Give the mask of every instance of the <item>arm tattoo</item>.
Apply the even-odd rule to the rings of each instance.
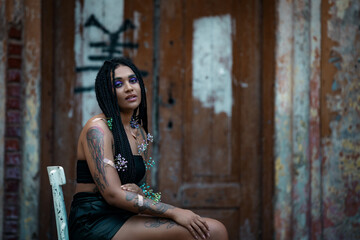
[[[163,203],[160,202],[156,203],[153,201],[148,199],[144,199],[143,207],[139,205],[138,194],[131,192],[126,192],[126,200],[134,203],[134,207],[137,208],[138,212],[141,213],[145,212],[146,211],[150,213],[153,213],[157,215],[163,215],[168,209],[172,209],[176,207]]]
[[[105,187],[108,186],[108,183],[105,176],[105,168],[103,163],[104,155],[104,135],[103,131],[100,127],[94,126],[96,127],[91,127],[87,132],[87,142],[90,153],[96,164],[96,168],[99,173],[94,175],[94,180],[97,184],[100,190],[100,191],[104,191]],[[99,175],[103,176],[102,177],[103,183],[102,183]]]
[[[172,220],[171,219],[161,218],[152,218],[154,219],[146,220],[144,226],[147,228],[158,228],[162,226],[160,225],[166,225],[166,229],[169,229],[173,227],[174,226],[178,226],[178,224]]]

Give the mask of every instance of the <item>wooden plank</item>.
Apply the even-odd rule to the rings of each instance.
[[[182,205],[187,208],[211,208],[209,207],[218,208],[232,208],[237,209],[240,204],[240,184],[217,183],[213,183],[209,184],[205,183],[198,184],[194,183],[192,184],[183,184],[179,190],[179,194],[181,198]]]
[[[261,239],[273,239],[274,233],[274,226],[273,221],[274,215],[273,211],[274,183],[275,185],[274,176],[274,134],[274,108],[275,64],[275,40],[276,18],[276,7],[275,0],[270,1],[262,1],[262,12],[263,16],[262,23],[262,83],[261,81],[262,89],[261,96],[262,94],[262,120],[261,124],[262,140],[263,140],[261,144],[262,148],[261,186],[260,195],[261,207],[260,211],[261,217],[259,221],[261,232]]]
[[[81,129],[80,110],[75,97],[74,90],[76,81],[76,74],[74,70],[75,65],[74,48],[74,24],[67,24],[74,22],[74,16],[75,2],[67,2],[56,0],[54,3],[54,22],[53,29],[55,29],[54,36],[55,43],[54,45],[54,64],[53,68],[54,84],[56,87],[54,94],[54,109],[55,107],[53,122],[54,120],[54,138],[53,153],[54,158],[51,164],[64,166],[67,183],[63,188],[65,201],[68,213],[75,188],[75,174],[77,143],[78,137]]]
[[[158,159],[157,149],[154,151],[153,147],[157,148],[158,140],[157,128],[156,124],[153,120],[154,111],[158,109],[154,100],[153,92],[156,91],[153,77],[154,65],[153,61],[154,57],[154,42],[153,40],[154,36],[153,32],[154,26],[154,2],[150,0],[143,1],[139,0],[126,0],[124,3],[124,20],[130,20],[136,28],[131,31],[124,33],[124,42],[131,42],[138,45],[138,47],[131,49],[130,48],[124,49],[124,56],[129,57],[144,75],[143,78],[146,89],[148,118],[148,125],[149,131],[154,137],[154,145],[151,145],[150,154],[154,160]],[[157,175],[158,165],[155,165],[147,174],[147,183],[157,188]]]
[[[160,43],[159,48],[155,51],[160,51],[159,62],[159,117],[158,122],[159,126],[160,142],[159,154],[160,158],[159,173],[159,188],[164,197],[164,201],[179,206],[180,204],[177,192],[182,182],[182,177],[183,171],[182,160],[184,156],[184,149],[186,146],[183,139],[183,130],[184,122],[183,115],[184,99],[183,90],[185,85],[184,78],[184,59],[185,55],[184,46],[184,22],[183,16],[185,8],[184,1],[171,0],[173,1],[165,0],[160,2],[160,20]]]
[[[186,156],[184,178],[185,181],[217,181],[221,178],[223,182],[232,177],[231,174],[232,158],[231,147],[232,131],[231,127],[232,104],[226,102],[226,97],[230,97],[232,102],[232,85],[230,80],[230,91],[226,84],[225,77],[221,80],[221,74],[225,74],[229,72],[229,78],[231,78],[232,61],[232,53],[236,50],[232,50],[231,42],[232,38],[231,1],[227,1],[220,3],[216,1],[196,1],[192,2],[186,2],[192,7],[187,10],[185,18],[186,53],[186,66],[191,66],[196,69],[189,68],[185,73],[185,81],[188,83],[184,91],[187,99],[186,103],[185,120],[189,123],[185,125],[185,142],[189,143],[185,152]],[[230,104],[230,112],[226,114],[226,108],[226,104]],[[225,46],[227,42],[227,37],[230,33],[229,46]],[[223,34],[222,40],[226,42],[224,43],[217,37]],[[213,28],[212,32],[207,29],[207,23],[209,28]],[[221,52],[220,45],[224,45]],[[200,42],[197,46],[196,40]],[[230,56],[225,55],[227,51]]]
[[[51,192],[51,187],[50,185],[46,167],[53,164],[54,155],[53,150],[54,142],[53,119],[54,109],[53,105],[54,89],[54,83],[53,81],[54,77],[52,73],[53,69],[53,51],[46,51],[42,50],[41,53],[42,64],[41,75],[42,81],[41,104],[41,167],[40,172],[41,176],[40,187],[40,201],[39,205],[48,210],[47,212],[43,211],[39,211],[39,235],[39,239],[52,239],[56,238],[56,232],[55,217]],[[54,49],[53,28],[53,15],[54,1],[42,1],[42,9],[41,13],[42,19],[42,44],[41,49]]]
[[[239,133],[237,144],[240,144],[239,148],[240,174],[241,191],[240,228],[240,238],[249,239],[257,239],[259,236],[259,220],[260,214],[258,210],[260,206],[260,171],[261,167],[260,154],[260,117],[261,113],[260,70],[261,63],[260,58],[260,1],[241,1],[236,6],[236,35],[237,50],[238,54],[233,57],[239,59],[235,75],[239,88],[238,93],[234,101],[241,104],[236,111],[239,116]]]

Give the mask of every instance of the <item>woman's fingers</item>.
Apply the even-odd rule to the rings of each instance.
[[[198,220],[206,227],[207,231],[210,231],[210,229],[206,221],[199,216]]]
[[[122,189],[127,191],[136,192],[136,189],[131,185],[133,184],[123,184],[125,185],[121,185],[121,187]]]
[[[196,231],[197,235],[201,237],[203,239],[205,239],[205,236],[202,231],[200,227],[194,222],[191,223],[192,228]]]
[[[143,193],[141,189],[136,184],[132,184],[131,183],[127,184],[121,185],[121,189],[123,189],[123,190],[132,192],[137,193],[143,195]]]
[[[200,221],[203,219],[199,218],[201,219],[197,219],[195,222],[201,231],[201,233],[203,236],[208,237],[210,236],[209,231],[209,230],[206,225],[207,225],[206,222],[207,221],[202,220],[204,221]],[[205,221],[205,225],[204,223]]]
[[[203,220],[199,215],[198,218],[194,220],[191,224],[192,227],[201,238],[205,239],[210,237],[209,228],[205,220]]]
[[[192,226],[193,225],[189,225],[187,228],[191,234],[192,234],[195,239],[199,239],[199,236]]]

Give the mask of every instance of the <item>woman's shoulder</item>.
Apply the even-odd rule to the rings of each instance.
[[[106,133],[110,132],[108,127],[106,118],[105,118],[104,114],[98,114],[89,119],[83,128],[84,133],[85,132],[87,132],[91,129],[96,129],[96,128],[100,129],[104,132]]]

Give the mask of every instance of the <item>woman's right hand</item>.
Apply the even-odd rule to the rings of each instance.
[[[189,230],[189,232],[193,235],[195,239],[203,238],[204,239],[210,237],[209,230],[210,230],[208,225],[205,220],[200,217],[200,216],[189,210],[177,208],[174,211],[173,220],[184,227]]]

